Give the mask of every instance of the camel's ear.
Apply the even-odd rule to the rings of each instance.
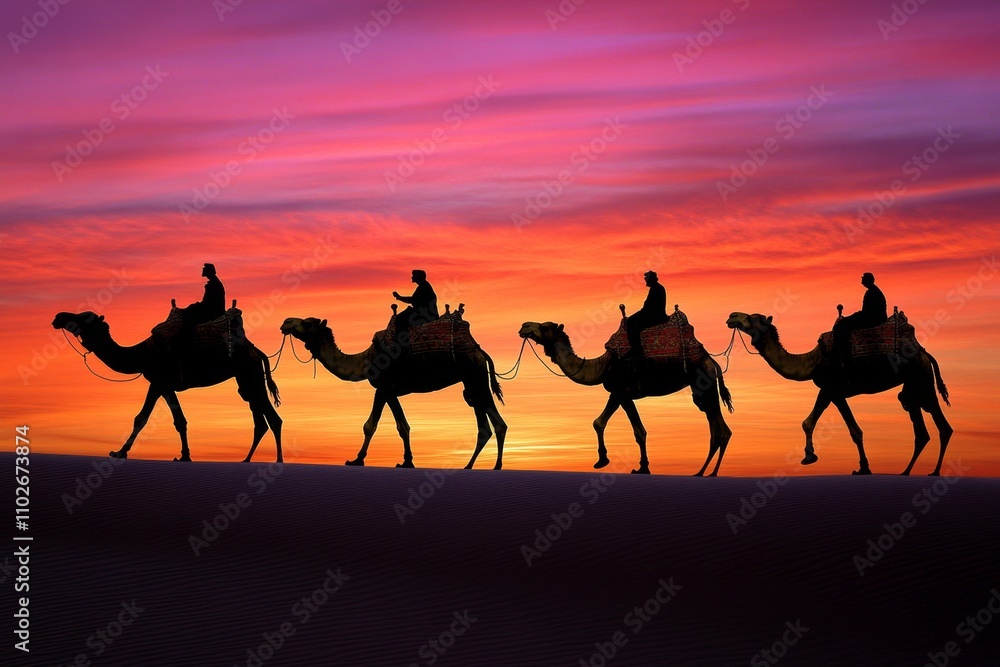
[[[99,322],[103,322],[105,318],[103,317],[105,316],[99,316],[98,321]]]
[[[773,319],[773,317],[771,316],[767,316],[766,320],[766,324],[770,325]]]
[[[563,324],[559,324],[557,328],[558,332],[562,333],[564,329],[564,325]]]
[[[323,319],[320,324],[321,326],[325,327],[327,324],[327,319]]]

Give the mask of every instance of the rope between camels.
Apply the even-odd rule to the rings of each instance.
[[[104,377],[93,370],[89,365],[87,357],[91,352],[81,353],[70,340],[64,328],[62,332],[68,343],[73,351],[83,358],[86,368],[95,376],[106,381],[120,383],[132,382],[143,376],[140,372],[134,377],[126,379],[115,379]]]
[[[731,357],[731,352],[734,346],[737,331],[734,327],[730,342],[726,348],[726,349],[719,353],[711,353],[705,350],[710,356],[715,357],[724,356],[726,360],[726,364],[722,372],[724,375],[728,370]]]
[[[559,373],[551,369],[548,365],[537,352],[537,351],[533,342],[530,348],[536,357],[549,372],[556,376],[572,378],[581,372],[586,363],[587,359],[583,357],[580,367],[574,372],[570,374],[565,374]]]
[[[495,375],[501,379],[508,381],[513,380],[517,375],[520,366],[524,348],[527,342],[527,337],[522,340],[522,345],[520,349],[518,357],[513,367],[508,371],[503,373],[495,372]]]
[[[742,341],[744,347],[749,354],[754,355],[760,356],[760,352],[755,352],[749,349],[743,336],[743,332],[737,329],[736,331],[739,331],[740,337],[741,343]]]

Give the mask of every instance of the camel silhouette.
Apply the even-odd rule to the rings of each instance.
[[[250,461],[263,436],[270,428],[274,433],[278,462],[283,461],[280,436],[282,420],[268,398],[267,393],[279,404],[277,387],[271,376],[267,357],[247,340],[233,345],[231,355],[219,355],[216,348],[207,349],[195,343],[187,347],[180,359],[164,353],[162,345],[152,336],[133,346],[123,347],[112,339],[109,326],[102,317],[88,311],[76,314],[60,311],[51,322],[54,328],[66,330],[79,337],[81,344],[114,371],[127,374],[139,373],[150,383],[144,403],[134,420],[133,431],[120,449],[109,453],[114,458],[127,458],[136,438],[147,422],[159,398],[164,398],[173,416],[173,422],[181,441],[181,454],[177,461],[191,461],[187,437],[187,422],[175,393],[196,387],[208,387],[235,377],[240,397],[249,404],[253,416],[254,428],[253,442],[244,462]]]
[[[921,410],[926,410],[932,417],[940,434],[940,451],[936,466],[931,475],[939,475],[947,447],[953,432],[939,403],[934,385],[948,405],[948,393],[940,374],[938,362],[921,347],[912,358],[895,365],[888,355],[858,356],[846,370],[841,368],[835,353],[827,353],[820,344],[805,354],[792,354],[785,350],[770,316],[732,312],[726,324],[750,335],[752,344],[771,368],[784,378],[799,381],[812,380],[819,389],[814,408],[802,423],[806,441],[802,465],[814,464],[818,459],[814,451],[813,432],[821,415],[833,403],[841,414],[858,449],[859,469],[852,474],[872,474],[863,444],[863,433],[852,413],[846,399],[861,394],[875,394],[902,385],[898,398],[904,410],[910,414],[915,436],[913,456],[901,475],[908,475],[930,438]]]
[[[719,403],[720,398],[732,412],[731,396],[725,385],[719,365],[707,353],[698,361],[685,364],[680,360],[655,358],[647,359],[623,360],[609,351],[594,359],[583,359],[574,354],[569,338],[561,324],[524,322],[518,334],[541,345],[545,354],[574,382],[584,385],[602,385],[610,394],[604,410],[593,422],[598,442],[598,460],[593,467],[602,468],[609,463],[603,433],[611,416],[621,407],[629,418],[640,452],[640,467],[632,473],[649,474],[646,446],[646,430],[642,424],[634,401],[645,397],[668,395],[690,386],[696,406],[707,415],[710,431],[709,455],[696,476],[702,476],[717,451],[719,455],[711,475],[716,477],[732,433],[725,421]]]
[[[490,424],[496,432],[497,458],[494,470],[502,469],[503,448],[507,427],[494,402],[493,395],[502,401],[502,392],[496,378],[494,363],[488,354],[478,347],[471,351],[410,353],[394,360],[384,357],[386,363],[379,363],[381,353],[374,343],[361,353],[345,354],[336,345],[332,331],[325,320],[314,318],[287,318],[281,326],[281,332],[302,341],[307,349],[327,370],[340,379],[352,382],[368,380],[375,392],[371,414],[363,426],[364,442],[356,458],[345,465],[363,466],[372,439],[384,408],[387,404],[393,416],[404,447],[403,462],[396,467],[414,468],[409,435],[410,429],[398,398],[406,394],[433,392],[458,383],[464,384],[463,395],[468,405],[474,409],[478,426],[478,436],[474,453],[465,468],[470,470],[492,434]]]

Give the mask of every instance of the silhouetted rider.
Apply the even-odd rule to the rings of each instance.
[[[396,290],[392,293],[394,298],[410,305],[397,315],[395,321],[397,338],[411,327],[435,320],[439,318],[435,292],[426,277],[426,273],[422,270],[412,270],[411,281],[418,286],[411,296],[401,296]]]
[[[861,284],[867,288],[863,301],[862,309],[835,322],[833,329],[834,339],[834,349],[842,364],[850,358],[850,336],[852,331],[877,326],[886,322],[887,318],[887,301],[882,291],[875,284],[875,279],[872,273],[867,272],[862,275]]]
[[[653,271],[647,271],[644,275],[645,283],[649,288],[647,296],[641,309],[626,319],[626,330],[630,346],[630,355],[638,356],[642,355],[640,332],[644,329],[667,322],[670,318],[666,313],[666,290],[658,281],[657,274]]]
[[[204,295],[202,301],[193,303],[186,308],[183,313],[184,329],[186,333],[191,333],[196,325],[216,319],[225,314],[225,289],[221,280],[217,277],[214,265],[209,263],[205,263],[201,274],[207,279],[204,289]]]

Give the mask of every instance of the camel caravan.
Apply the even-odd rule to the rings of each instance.
[[[225,292],[213,265],[205,264],[202,274],[207,280],[204,299],[181,309],[172,300],[169,315],[142,342],[125,348],[114,341],[104,317],[92,312],[56,314],[52,326],[74,335],[88,354],[92,353],[113,371],[145,378],[150,386],[126,442],[109,456],[125,459],[161,397],[167,402],[182,445],[178,461],[191,461],[185,418],[176,393],[195,387],[208,387],[235,377],[239,395],[250,407],[254,426],[252,444],[243,462],[249,462],[267,431],[274,434],[277,461],[282,462],[280,400],[269,359],[280,355],[288,336],[301,342],[316,362],[342,381],[369,383],[375,391],[371,412],[363,427],[364,440],[356,457],[345,465],[363,466],[383,411],[389,407],[403,445],[403,460],[395,467],[414,468],[409,427],[399,399],[407,394],[432,392],[461,383],[465,402],[474,410],[478,429],[475,448],[465,468],[471,469],[490,438],[496,436],[497,454],[494,470],[501,470],[507,426],[495,402],[504,400],[498,377],[515,376],[522,357],[507,374],[497,372],[493,359],[473,338],[463,305],[439,315],[435,294],[424,271],[414,270],[410,279],[417,285],[412,295],[391,294],[408,306],[400,312],[396,303],[385,329],[375,333],[367,349],[353,354],[341,351],[325,318],[286,318],[281,326],[282,348],[269,358],[247,339],[235,300],[225,309]],[[635,403],[638,398],[669,395],[690,387],[693,402],[709,424],[709,452],[697,476],[704,476],[714,458],[710,476],[717,476],[732,434],[721,407],[733,413],[733,403],[716,356],[729,356],[737,335],[747,335],[756,352],[781,376],[796,381],[811,380],[819,390],[813,410],[802,423],[805,439],[804,466],[817,462],[812,435],[820,416],[832,403],[840,413],[859,452],[859,475],[871,474],[860,428],[847,403],[849,397],[902,387],[898,399],[914,425],[914,451],[902,475],[908,475],[930,438],[922,413],[929,412],[940,434],[939,457],[931,475],[939,475],[952,431],[938,400],[938,394],[950,405],[937,361],[917,341],[914,328],[898,308],[888,318],[886,300],[869,272],[861,277],[866,290],[862,310],[845,317],[841,305],[832,330],[821,334],[814,350],[798,355],[785,350],[770,316],[733,312],[726,323],[733,332],[728,349],[714,356],[698,341],[686,315],[676,305],[672,314],[666,314],[666,292],[654,271],[644,274],[649,293],[641,309],[629,316],[621,304],[622,320],[598,358],[585,359],[576,354],[562,324],[525,321],[518,332],[524,344],[538,345],[564,377],[577,384],[604,387],[609,400],[593,423],[597,439],[597,470],[610,464],[604,434],[610,418],[621,408],[629,419],[639,451],[637,474],[650,474],[645,431]]]

